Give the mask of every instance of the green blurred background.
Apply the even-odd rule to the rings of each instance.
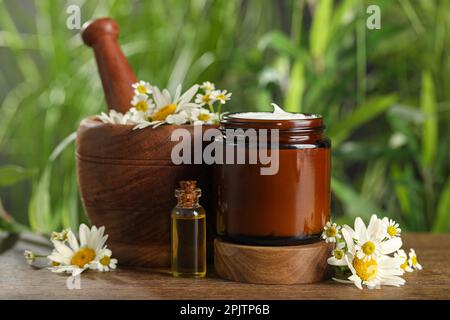
[[[289,110],[324,114],[333,144],[332,209],[336,221],[349,223],[357,216],[368,217],[373,213],[389,216],[399,221],[404,230],[444,232],[450,230],[450,58],[450,1],[412,0],[361,1],[353,0],[281,0],[277,1],[233,0],[96,1],[0,0],[0,197],[3,205],[0,209],[0,229],[17,231],[30,229],[43,233],[69,226],[73,228],[86,219],[79,199],[74,158],[73,134],[82,118],[104,111],[106,107],[92,51],[82,44],[78,30],[68,30],[66,8],[72,4],[80,5],[82,22],[101,16],[112,16],[121,26],[120,43],[138,77],[171,89],[181,82],[185,87],[208,79],[234,93],[227,110],[269,110],[272,100]],[[368,4],[377,4],[381,9],[381,30],[369,30],[366,26]]]

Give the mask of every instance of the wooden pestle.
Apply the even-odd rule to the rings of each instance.
[[[136,77],[133,72],[118,43],[119,27],[115,20],[109,18],[100,18],[86,23],[80,33],[85,44],[93,48],[107,104],[109,109],[118,111],[123,113],[127,112],[130,107],[130,102],[133,96],[133,91],[132,84],[136,81]]]

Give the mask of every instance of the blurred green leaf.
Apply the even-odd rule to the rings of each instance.
[[[2,187],[12,185],[17,183],[23,180],[32,177],[35,173],[36,175],[36,170],[32,169],[26,169],[19,166],[11,165],[3,165],[5,166],[0,166],[0,187]]]
[[[439,200],[437,210],[437,214],[433,228],[433,232],[446,232],[450,231],[450,178],[449,178],[444,189],[443,190]]]
[[[292,68],[290,76],[288,89],[286,95],[285,107],[286,111],[293,112],[302,112],[302,98],[305,85],[304,74],[304,65],[302,59],[298,58],[295,62]]]
[[[394,188],[397,199],[400,205],[401,211],[407,220],[411,215],[411,204],[410,204],[408,191],[405,184],[400,183],[403,179],[403,174],[402,170],[398,165],[394,163],[391,167],[391,176],[393,180],[394,184]]]
[[[372,98],[363,105],[356,108],[356,110],[341,120],[336,124],[330,125],[330,129],[328,130],[328,134],[332,139],[334,145],[337,146],[349,136],[350,136],[353,131],[363,126],[385,111],[397,101],[397,96],[394,94],[385,96]]]
[[[49,232],[53,231],[52,225],[51,212],[50,197],[49,190],[50,184],[51,172],[50,168],[46,168],[43,173],[37,184],[33,187],[33,191],[31,199],[29,205],[29,221],[32,228],[39,231],[44,232]]]
[[[49,158],[50,161],[54,161],[68,146],[76,140],[76,136],[77,136],[76,132],[73,132],[59,143],[55,148],[51,154]]]
[[[333,0],[320,0],[322,1],[315,2],[316,6],[314,14],[309,38],[310,42],[311,55],[315,58],[321,57],[325,54],[328,44],[329,28],[331,24],[331,17],[333,9]]]
[[[331,188],[334,195],[337,198],[341,201],[346,205],[346,215],[354,219],[359,216],[363,219],[369,219],[372,214],[376,214],[379,216],[389,216],[385,212],[372,202],[362,198],[358,192],[350,185],[333,177],[331,180]]]
[[[429,167],[432,165],[435,158],[438,139],[438,125],[436,111],[435,89],[431,73],[429,71],[425,71],[422,75],[421,104],[421,108],[424,114],[425,119],[423,124],[422,137],[422,162],[425,167]]]
[[[278,31],[272,31],[262,36],[258,43],[258,47],[262,52],[270,48],[274,50],[278,53],[284,54],[292,57],[296,57],[298,53],[298,50],[289,37],[282,33]]]
[[[6,231],[14,233],[25,232],[25,231],[30,232],[29,228],[15,221],[12,216],[7,213],[4,208],[1,199],[0,200],[0,231]]]

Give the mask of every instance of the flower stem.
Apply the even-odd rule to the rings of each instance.
[[[217,114],[218,112],[218,114],[219,119],[222,111],[222,105],[220,102],[218,108]]]

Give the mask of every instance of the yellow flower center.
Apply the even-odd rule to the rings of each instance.
[[[75,265],[80,267],[81,268],[85,266],[87,264],[95,259],[95,252],[93,249],[85,247],[86,248],[82,248],[76,252],[73,256],[71,260],[71,265]]]
[[[367,255],[372,255],[375,251],[376,247],[374,243],[371,241],[367,241],[367,242],[363,244],[362,249],[363,253]]]
[[[369,281],[375,278],[377,274],[378,268],[378,263],[373,259],[372,259],[368,261],[364,261],[364,259],[359,259],[355,256],[352,262],[352,264],[355,270],[357,275],[364,281]]]
[[[99,261],[102,265],[107,266],[109,266],[110,262],[110,260],[111,260],[109,256],[105,256]]]
[[[416,256],[412,256],[411,259],[413,265],[417,265],[418,261],[417,262],[417,257]]]
[[[209,94],[205,94],[204,96],[203,94],[202,100],[204,103],[208,103],[212,100],[211,99]]]
[[[143,85],[139,85],[137,86],[137,90],[140,94],[144,94],[147,93],[147,90],[145,86]]]
[[[175,113],[177,107],[176,104],[170,104],[168,105],[163,107],[159,110],[155,112],[152,116],[152,120],[155,121],[162,121],[166,119],[167,117],[168,116],[174,113]]]
[[[337,231],[335,227],[329,227],[326,231],[326,236],[328,237],[332,237],[336,236],[337,232]]]
[[[51,261],[51,265],[54,267],[60,266],[60,263],[55,261]]]
[[[343,251],[339,249],[335,249],[333,252],[334,257],[339,260],[343,258],[344,254],[344,252]]]
[[[143,100],[139,101],[135,106],[136,110],[145,112],[145,110],[146,112],[148,108],[148,104],[147,101]]]
[[[198,117],[198,119],[202,121],[206,121],[210,120],[211,116],[208,114],[200,114]]]
[[[226,99],[225,95],[224,94],[220,94],[216,96],[217,99],[223,101],[227,100]]]
[[[393,237],[394,236],[397,234],[397,228],[396,230],[395,226],[389,226],[387,229],[387,233],[391,236]]]
[[[401,268],[404,270],[406,270],[407,266],[408,268],[408,263],[406,259],[405,261],[402,265],[401,263]]]

